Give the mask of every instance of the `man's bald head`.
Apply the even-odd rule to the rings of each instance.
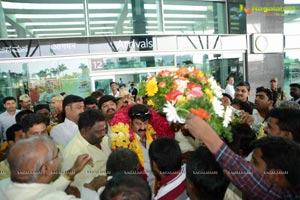
[[[9,166],[11,173],[11,179],[13,182],[26,183],[33,183],[37,182],[40,174],[40,170],[44,163],[52,159],[55,152],[56,147],[53,141],[49,137],[45,136],[35,136],[28,139],[18,141],[14,146],[10,149],[8,157]]]

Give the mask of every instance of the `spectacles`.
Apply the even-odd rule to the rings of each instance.
[[[52,159],[47,161],[42,164],[39,170],[40,172],[41,170],[41,168],[47,163],[59,158],[61,158],[61,153],[59,148],[57,148],[57,152],[56,156],[52,158]]]

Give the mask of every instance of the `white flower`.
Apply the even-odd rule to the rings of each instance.
[[[213,99],[212,103],[214,111],[219,117],[223,117],[224,111],[224,107],[221,102],[220,100],[219,100],[215,97],[213,97]]]
[[[175,81],[178,86],[178,88],[177,88],[180,92],[184,93],[184,91],[187,87],[187,85],[189,82],[189,80],[184,80],[178,79]]]
[[[163,111],[165,114],[166,112],[166,117],[169,122],[177,123],[177,122],[181,123],[185,123],[185,119],[180,117],[181,116],[178,116],[176,109],[173,104],[168,101],[164,106]]]
[[[223,126],[225,127],[229,127],[228,126],[232,119],[232,115],[233,109],[232,111],[231,107],[227,106],[224,114]]]
[[[211,76],[208,80],[211,86],[210,86],[212,91],[213,91],[218,98],[222,98],[223,89],[219,86],[218,85],[214,78],[212,77]]]

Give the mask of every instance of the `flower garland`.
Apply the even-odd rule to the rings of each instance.
[[[111,129],[111,134],[112,150],[119,148],[128,148],[136,152],[138,156],[141,165],[144,167],[144,162],[143,153],[141,148],[138,142],[137,136],[134,134],[133,130],[130,126],[130,119],[128,114],[129,108],[133,105],[129,105],[123,108],[122,108],[116,112],[113,118],[110,123]],[[161,137],[169,137],[174,138],[174,127],[169,126],[168,122],[165,117],[161,116],[155,111],[150,108],[151,116],[147,127],[146,134],[147,141],[150,145],[154,138],[155,139]]]
[[[157,111],[165,113],[168,121],[174,123],[185,123],[185,116],[190,113],[198,116],[207,121],[215,130],[219,134],[225,137],[228,141],[232,141],[232,135],[230,131],[230,123],[232,119],[232,111],[229,107],[225,108],[219,99],[222,98],[222,89],[217,84],[213,77],[206,76],[202,71],[194,68],[180,68],[173,71],[167,70],[162,71],[153,76],[149,77],[147,81],[143,81],[139,86],[139,95],[144,96],[148,95],[148,104],[154,107]]]

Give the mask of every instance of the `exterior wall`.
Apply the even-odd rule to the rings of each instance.
[[[250,100],[254,100],[255,92],[255,88],[261,86],[265,86],[269,87],[269,80],[273,77],[278,77],[279,86],[283,87],[284,79],[284,53],[255,54],[248,53],[248,81],[250,82],[252,90]],[[257,12],[247,15],[247,34],[258,33],[284,33],[284,16],[268,16],[263,12]],[[245,6],[251,10],[252,6],[284,6],[284,0],[274,0],[270,1],[254,0],[247,0]]]

